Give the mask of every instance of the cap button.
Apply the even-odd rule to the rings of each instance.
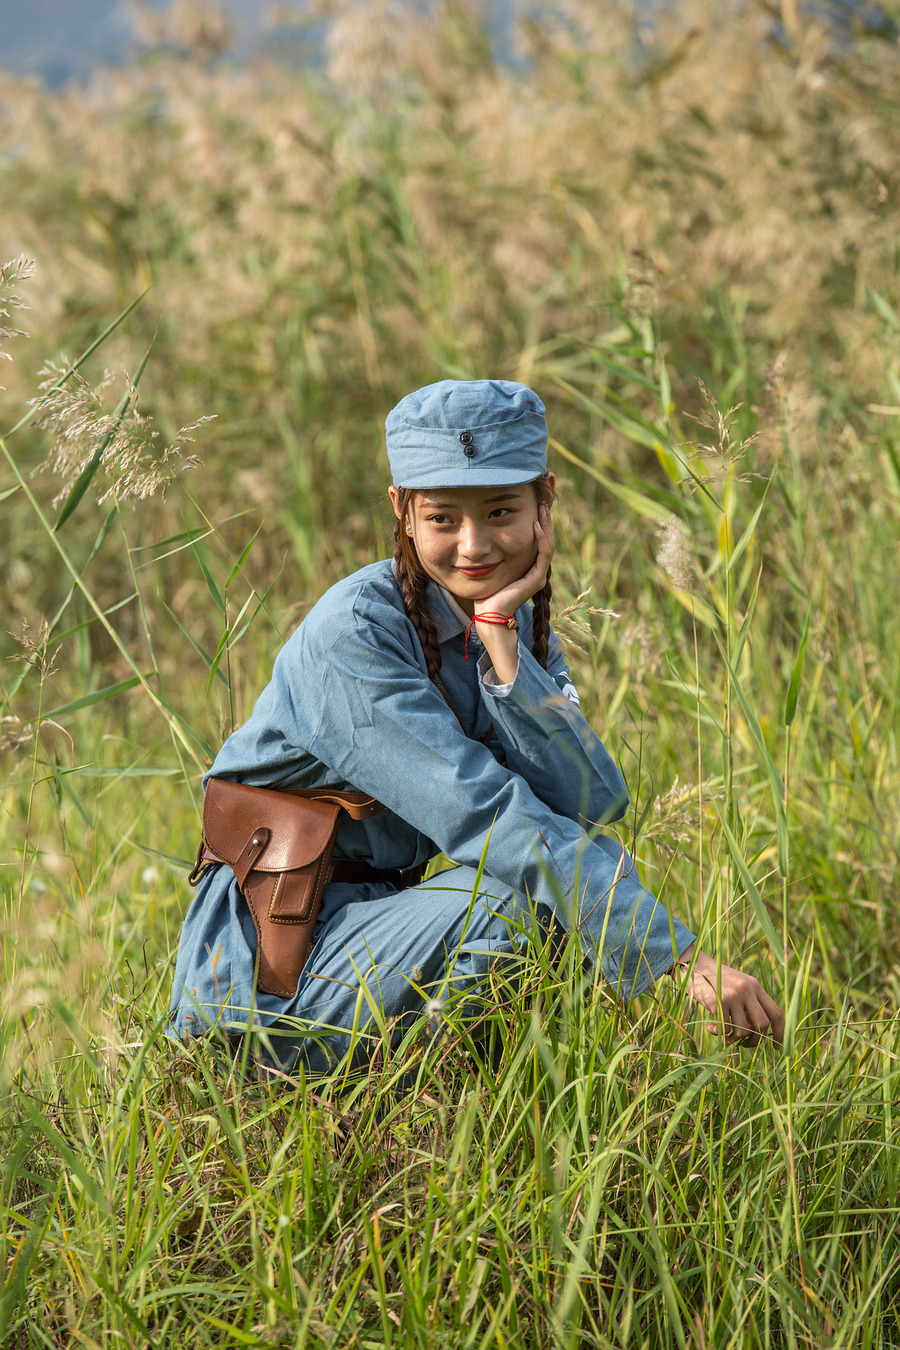
[[[473,439],[472,433],[468,431],[464,431],[460,433],[459,438],[460,442],[464,445],[468,445],[472,443]]]
[[[476,447],[470,443],[464,446],[464,455],[470,459],[475,457],[477,453]]]

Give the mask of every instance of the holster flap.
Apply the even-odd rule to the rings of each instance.
[[[253,864],[254,870],[266,872],[292,871],[310,865],[320,857],[331,841],[341,807],[338,802],[295,796],[290,793],[259,788],[210,777],[206,785],[203,815],[203,830],[206,847],[234,869],[255,829],[268,830],[269,838],[263,851]]]

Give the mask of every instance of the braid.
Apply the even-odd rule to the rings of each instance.
[[[551,569],[548,569],[547,579],[543,588],[532,597],[532,635],[531,652],[538,662],[546,671],[549,653],[550,611],[550,604],[552,596],[552,587],[550,577]]]
[[[412,496],[407,490],[399,489],[400,513],[394,524],[394,554],[397,576],[401,586],[406,613],[419,638],[425,657],[428,676],[436,685],[441,686],[441,658],[436,625],[426,602],[428,578],[420,564],[411,539],[407,533],[406,528]]]
[[[544,587],[532,597],[532,654],[541,666],[546,670],[549,654],[550,612],[550,604],[552,596],[551,573],[552,569],[548,568],[547,577]],[[544,505],[551,506],[555,495],[550,485],[548,476],[544,475],[532,482],[539,506]]]

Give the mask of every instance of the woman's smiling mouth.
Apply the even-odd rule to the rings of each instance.
[[[466,567],[457,565],[456,570],[470,578],[477,579],[485,577],[489,575],[499,566],[499,561],[492,564]]]

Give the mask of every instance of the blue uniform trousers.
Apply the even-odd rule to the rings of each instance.
[[[184,968],[203,959],[193,945],[209,940],[205,954],[214,971],[215,1000],[203,1005],[199,991],[183,990],[183,1031],[194,1036],[215,1025],[232,1034],[254,1028],[252,1050],[266,1062],[289,1071],[301,1062],[312,1074],[328,1070],[352,1049],[355,1062],[365,1062],[382,1041],[382,1028],[387,1022],[395,1040],[423,1009],[434,1017],[449,995],[455,1001],[484,987],[490,969],[499,961],[506,973],[513,974],[531,939],[548,931],[553,910],[484,875],[476,892],[477,870],[470,867],[452,867],[416,887],[399,892],[385,883],[327,885],[310,957],[293,999],[288,1000],[253,989],[242,974],[252,969],[256,940],[251,917],[233,882],[222,891],[218,906],[207,893],[194,902],[207,922],[192,921],[186,928],[193,938],[178,957]],[[228,918],[215,912],[220,905],[232,910]],[[474,999],[469,1011],[476,1016],[480,1004]]]

